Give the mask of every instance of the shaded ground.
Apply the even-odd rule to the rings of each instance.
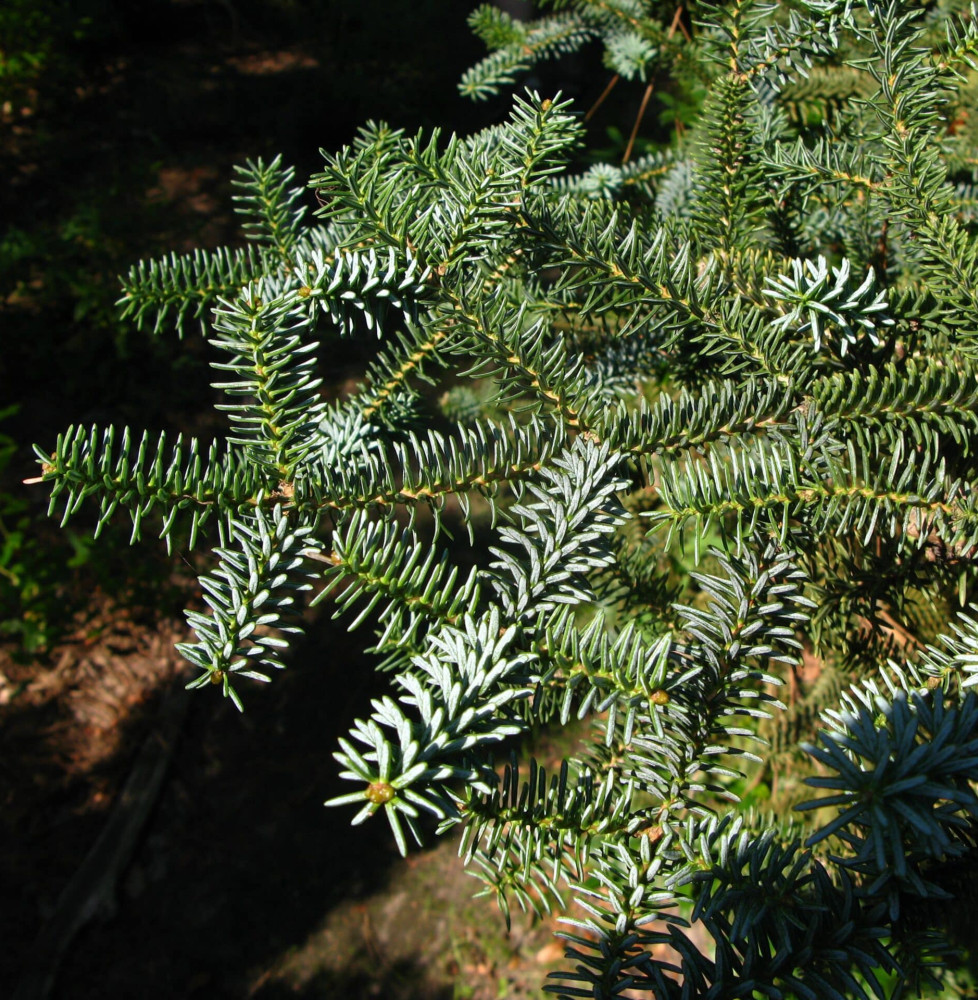
[[[451,842],[400,860],[383,820],[351,829],[347,816],[324,809],[321,801],[339,790],[330,750],[368,694],[371,675],[351,638],[326,622],[299,648],[294,665],[268,688],[250,691],[244,717],[208,689],[194,697],[162,792],[111,908],[97,915],[69,950],[54,997],[229,997],[328,996],[412,998],[534,996],[558,951],[549,946],[551,929],[515,923],[508,940],[494,902],[471,899],[479,884],[463,873]],[[6,793],[2,811],[4,908],[1,925],[0,988],[6,994],[17,980],[29,946],[104,823],[139,742],[152,726],[162,689],[180,682],[171,643],[184,631],[175,619],[158,618],[152,626],[110,606],[59,647],[55,666],[45,673],[0,660],[6,691],[28,680],[29,686],[0,709]]]

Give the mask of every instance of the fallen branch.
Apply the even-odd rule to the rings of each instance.
[[[158,797],[166,770],[182,727],[188,704],[188,693],[180,684],[165,697],[155,728],[145,740],[105,827],[59,899],[55,912],[41,930],[32,948],[13,1000],[45,1000],[53,988],[60,965],[77,933],[113,900],[119,880],[128,866],[146,821]]]

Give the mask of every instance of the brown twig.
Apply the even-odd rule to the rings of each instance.
[[[630,157],[639,127],[646,111],[653,89],[654,81],[648,84],[639,110],[622,160],[623,164],[627,163]],[[667,36],[668,40],[672,38],[679,27],[687,42],[691,41],[691,36],[682,21],[683,4],[677,5]],[[616,76],[608,87],[595,106],[595,109],[604,98],[617,78],[617,73]]]
[[[647,86],[634,124],[629,139],[622,161],[623,164],[627,163],[630,157],[639,127],[646,111],[653,89],[653,83],[650,82]]]
[[[623,164],[628,162],[631,154],[638,130],[646,110],[653,88],[654,82],[650,82],[647,87],[622,160]],[[667,39],[672,39],[678,27],[687,42],[691,42],[691,36],[682,20],[682,16],[684,8],[683,4],[679,4],[674,13],[673,18],[667,33]],[[606,99],[621,77],[615,72],[598,98],[584,116],[584,122],[588,122]]]
[[[682,21],[683,5],[680,3],[675,12],[673,18],[667,37],[671,39],[678,27],[687,42],[692,42],[690,33]]]
[[[612,90],[620,78],[619,74],[615,73],[610,80],[601,94],[584,117],[584,122],[587,122],[593,115],[609,95]]]

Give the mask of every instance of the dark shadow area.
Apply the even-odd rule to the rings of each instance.
[[[319,975],[299,991],[282,984],[260,988],[251,995],[258,1000],[285,1000],[298,997],[304,1000],[324,1000],[342,997],[346,1000],[372,1000],[379,997],[385,1000],[453,1000],[460,995],[454,987],[426,987],[418,985],[421,969],[414,963],[402,961],[385,970],[381,976],[374,977],[360,973],[347,976]]]
[[[75,621],[55,649],[56,656],[31,674],[32,663],[20,668],[29,681],[25,690],[0,706],[0,786],[3,807],[0,813],[0,880],[4,886],[0,931],[11,946],[0,951],[0,992],[8,997],[22,974],[37,934],[57,912],[60,897],[105,827],[133,761],[154,725],[164,696],[179,680],[176,673],[181,668],[172,643],[183,636],[183,626],[160,607],[118,606],[103,594],[94,596],[102,601],[100,612]],[[19,676],[5,659],[3,676]]]
[[[103,922],[95,922],[79,936],[63,968],[57,996],[76,998],[136,995],[148,998],[185,996],[238,997],[246,995],[249,980],[281,952],[304,940],[323,915],[340,902],[380,889],[396,850],[383,818],[353,829],[348,816],[323,808],[323,799],[342,791],[331,752],[356,713],[363,712],[376,677],[353,639],[327,622],[296,650],[291,667],[267,688],[246,687],[246,713],[241,715],[215,691],[196,692],[161,800],[122,885],[117,913]]]

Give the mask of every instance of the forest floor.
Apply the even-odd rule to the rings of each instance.
[[[376,997],[404,999],[536,997],[561,953],[552,920],[533,924],[517,912],[508,935],[494,900],[474,897],[480,883],[463,872],[453,838],[399,858],[382,817],[354,830],[343,813],[322,808],[323,799],[340,790],[330,752],[371,686],[370,668],[353,639],[324,617],[314,621],[287,669],[270,687],[246,692],[247,712],[242,716],[210,689],[192,694],[157,801],[112,895],[68,948],[53,997],[93,999],[107,997]],[[0,772],[4,788],[0,828],[4,904],[0,920],[0,992],[8,996],[30,961],[32,943],[57,910],[60,895],[107,824],[141,746],[153,736],[164,702],[185,680],[173,646],[187,631],[179,619],[127,607],[97,594],[72,631],[42,659],[22,664],[0,650]]]

